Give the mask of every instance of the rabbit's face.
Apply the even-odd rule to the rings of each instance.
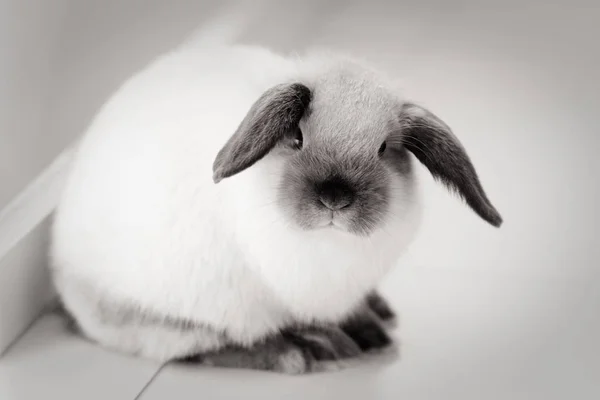
[[[410,186],[403,184],[412,178],[408,153],[404,151],[393,149],[384,140],[377,148],[344,147],[338,148],[323,145],[308,146],[303,150],[298,150],[298,154],[289,156],[278,189],[278,205],[296,224],[305,229],[337,229],[360,235],[367,235],[386,221],[386,216],[393,211],[393,204],[400,201],[401,190]]]
[[[383,86],[375,83],[371,76],[353,68],[341,68],[322,74],[311,84],[311,101],[297,127],[286,134],[278,147],[289,149],[280,155],[287,158],[279,188],[278,203],[297,225],[305,229],[338,229],[359,235],[367,235],[385,223],[387,215],[394,212],[391,205],[401,201],[401,191],[407,187],[403,182],[412,178],[408,154],[396,136],[401,135],[399,120],[400,103],[396,96]]]
[[[400,146],[396,146],[390,138],[394,130],[393,114],[389,114],[389,121],[385,119],[378,120],[358,105],[354,109],[353,117],[344,116],[342,112],[326,115],[327,109],[312,109],[301,121],[298,128],[289,133],[274,152],[279,157],[283,158],[283,170],[278,187],[277,200],[278,205],[294,223],[304,229],[336,229],[363,236],[368,235],[385,222],[388,214],[393,212],[393,204],[400,201],[401,191],[408,186],[402,182],[412,179],[409,154]],[[355,118],[364,121],[359,124],[352,123]],[[367,113],[362,119],[361,112]]]
[[[335,229],[366,237],[393,218],[404,198],[403,190],[410,190],[413,176],[409,151],[425,165],[434,176],[463,196],[466,201],[483,219],[496,226],[500,225],[501,217],[488,200],[465,150],[446,124],[422,107],[401,101],[386,84],[378,81],[376,75],[352,64],[336,64],[334,68],[326,69],[301,83],[283,84],[271,88],[256,101],[237,130],[219,153],[213,167],[215,182],[236,174],[267,157],[278,162],[265,162],[269,167],[258,169],[268,175],[267,180],[277,176],[275,203],[296,225],[306,230]]]

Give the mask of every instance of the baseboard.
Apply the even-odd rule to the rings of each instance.
[[[49,284],[46,264],[47,256],[48,230],[51,220],[51,215],[58,201],[64,185],[68,169],[73,156],[76,143],[67,149],[20,194],[0,212],[0,356],[10,345],[33,321],[52,297],[52,291]]]

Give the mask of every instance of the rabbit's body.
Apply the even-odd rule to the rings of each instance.
[[[80,143],[54,223],[51,255],[54,281],[65,308],[72,314],[84,334],[110,348],[163,360],[210,353],[237,346],[248,350],[256,345],[258,357],[270,354],[268,362],[261,358],[258,368],[303,371],[308,365],[295,349],[299,341],[281,343],[278,333],[295,326],[342,324],[364,305],[364,300],[403,253],[413,237],[421,213],[410,157],[400,142],[387,141],[396,148],[385,153],[385,142],[376,154],[389,129],[399,129],[403,125],[392,121],[400,108],[372,73],[357,64],[320,57],[307,58],[300,62],[253,47],[189,48],[166,55],[126,83],[101,111]],[[312,186],[304,188],[304,175],[324,180],[329,170],[345,182],[357,181],[355,187],[313,203]],[[263,142],[261,135],[287,135],[301,116],[305,150],[299,153],[290,146]],[[312,110],[298,114],[293,107],[300,107],[310,99]],[[340,346],[336,353],[354,354],[353,346]],[[294,357],[280,358],[292,342]],[[425,119],[425,114],[406,108],[412,117]],[[343,201],[348,196],[357,196],[342,206],[328,203]],[[306,82],[312,93],[303,85],[281,85],[297,81]],[[354,323],[346,332],[358,332]],[[254,137],[244,139],[246,130]]]
[[[218,186],[213,183],[211,165],[214,158],[259,95],[271,86],[297,75],[297,66],[291,61],[264,51],[241,48],[216,50],[206,54],[195,49],[182,57],[181,53],[166,57],[126,84],[100,113],[81,143],[54,223],[53,258],[57,286],[67,307],[78,320],[82,330],[93,339],[106,342],[93,307],[100,302],[117,311],[122,308],[197,323],[211,332],[205,348],[194,348],[195,353],[225,345],[225,340],[248,345],[293,323],[317,321],[332,322],[346,317],[394,264],[413,233],[417,215],[413,179],[395,182],[407,201],[394,204],[394,217],[368,240],[346,233],[326,230],[306,231],[293,228],[273,205],[277,176],[264,178],[260,170],[280,161],[272,158]],[[156,343],[156,350],[143,343],[130,343],[119,336],[113,347],[128,347],[147,356],[165,358],[189,354],[189,348],[178,354],[164,354],[167,342]],[[407,237],[390,234],[401,227]],[[264,71],[264,65],[274,66],[272,71]],[[146,341],[141,333],[136,340]]]

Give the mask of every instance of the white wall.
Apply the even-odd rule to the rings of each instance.
[[[179,42],[205,21],[235,1],[201,0],[0,0],[0,210],[53,160],[66,146],[82,133],[99,106],[122,81],[158,54]]]
[[[48,164],[61,149],[62,143],[57,142],[48,128],[50,118],[49,109],[52,100],[53,74],[57,59],[56,53],[61,26],[65,18],[66,0],[0,0],[0,209]]]

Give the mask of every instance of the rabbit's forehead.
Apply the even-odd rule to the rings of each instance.
[[[309,112],[304,121],[304,127],[308,136],[308,141],[324,146],[331,145],[341,149],[348,147],[355,148],[371,148],[375,146],[379,146],[393,128],[398,118],[399,100],[386,84],[377,80],[377,76],[369,72],[351,65],[343,64],[342,68],[334,68],[321,75],[313,83],[311,90],[312,97],[309,108]]]
[[[379,147],[389,134],[397,125],[397,113],[398,107],[396,101],[383,90],[378,90],[359,83],[351,82],[355,84],[321,85],[314,90],[310,107],[310,111],[301,123],[301,127],[307,136],[307,141],[315,146],[328,147],[346,152],[348,151],[359,152],[375,147]]]
[[[305,137],[305,150],[302,154],[303,168],[311,176],[324,178],[329,175],[338,175],[346,177],[350,182],[366,181],[369,177],[364,172],[373,168],[377,163],[377,156],[380,146],[394,128],[394,114],[392,106],[381,101],[353,101],[347,97],[341,98],[337,101],[333,101],[341,92],[320,93],[316,92],[308,116],[301,122],[300,126]]]

